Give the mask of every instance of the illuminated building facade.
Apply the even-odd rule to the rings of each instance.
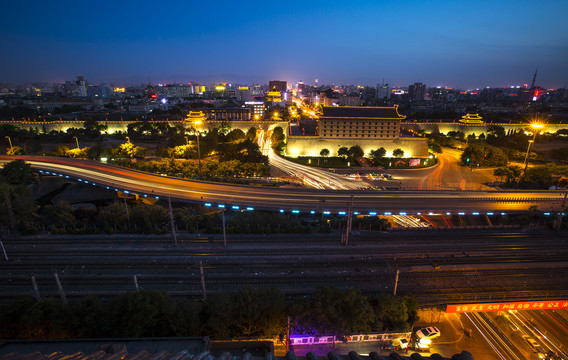
[[[265,106],[264,102],[260,101],[249,101],[244,103],[251,109],[253,118],[255,120],[260,120],[264,118],[265,110]]]
[[[390,157],[396,148],[404,151],[404,157],[429,157],[428,147],[426,138],[404,138],[399,136],[401,120],[406,117],[399,114],[397,105],[390,107],[352,107],[324,106],[319,121],[319,130],[317,136],[288,136],[286,151],[287,156],[319,156],[321,149],[329,149],[332,156],[336,156],[338,150],[342,147],[360,146],[365,154],[382,147],[387,151],[386,155]]]
[[[320,138],[331,138],[335,139],[339,138],[356,139],[394,139],[399,137],[400,121],[406,117],[398,114],[398,105],[391,107],[350,107],[324,106],[319,122],[319,134]]]
[[[197,109],[205,115],[207,119],[212,120],[220,120],[243,121],[247,121],[251,120],[251,109],[248,107],[234,107],[230,108],[207,108]]]
[[[267,101],[272,102],[282,102],[282,92],[281,92],[275,88],[272,88],[272,89],[268,91],[266,97]]]

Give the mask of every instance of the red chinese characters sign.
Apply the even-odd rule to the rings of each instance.
[[[554,300],[552,301],[543,301],[521,302],[500,303],[482,304],[473,304],[447,305],[446,309],[446,313],[483,312],[517,310],[535,310],[558,309],[568,309],[568,300]]]

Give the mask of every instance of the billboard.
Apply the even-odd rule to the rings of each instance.
[[[550,301],[534,301],[520,302],[500,303],[478,304],[464,304],[454,305],[450,304],[446,306],[446,313],[482,312],[517,310],[535,310],[558,309],[568,309],[568,300],[556,300]]]
[[[410,159],[409,162],[409,166],[420,166],[420,159]]]

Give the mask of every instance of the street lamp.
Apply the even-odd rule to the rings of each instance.
[[[130,140],[129,136],[124,137],[126,138],[128,144],[129,142],[130,144]]]
[[[10,147],[10,151],[13,155],[13,148],[12,144],[11,139],[9,136],[5,136],[5,139],[6,137],[9,141]]]
[[[189,137],[185,136],[184,137],[186,141],[186,147],[188,144],[188,138]]]
[[[528,167],[528,159],[531,147],[531,145],[535,142],[537,134],[539,133],[538,129],[542,129],[544,126],[543,124],[535,123],[534,123],[530,125],[533,130],[533,139],[529,141],[527,151],[525,156],[523,173],[525,172]]]
[[[202,123],[202,121],[200,120],[196,120],[192,123],[196,126],[195,128],[197,141],[198,159],[198,169],[200,173],[201,164],[200,157],[200,142],[199,140],[200,136],[200,132],[198,128]]]
[[[76,141],[76,145],[78,150],[80,147],[79,146],[78,139],[75,135],[74,138]]]

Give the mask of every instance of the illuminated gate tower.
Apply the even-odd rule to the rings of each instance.
[[[205,122],[207,119],[206,115],[201,111],[190,111],[185,120],[188,124],[196,128],[197,129],[205,124]]]
[[[390,140],[399,138],[400,124],[401,120],[407,117],[397,113],[398,104],[392,107],[350,107],[324,106],[319,121],[319,134],[320,138],[329,139],[350,139],[373,140]]]

